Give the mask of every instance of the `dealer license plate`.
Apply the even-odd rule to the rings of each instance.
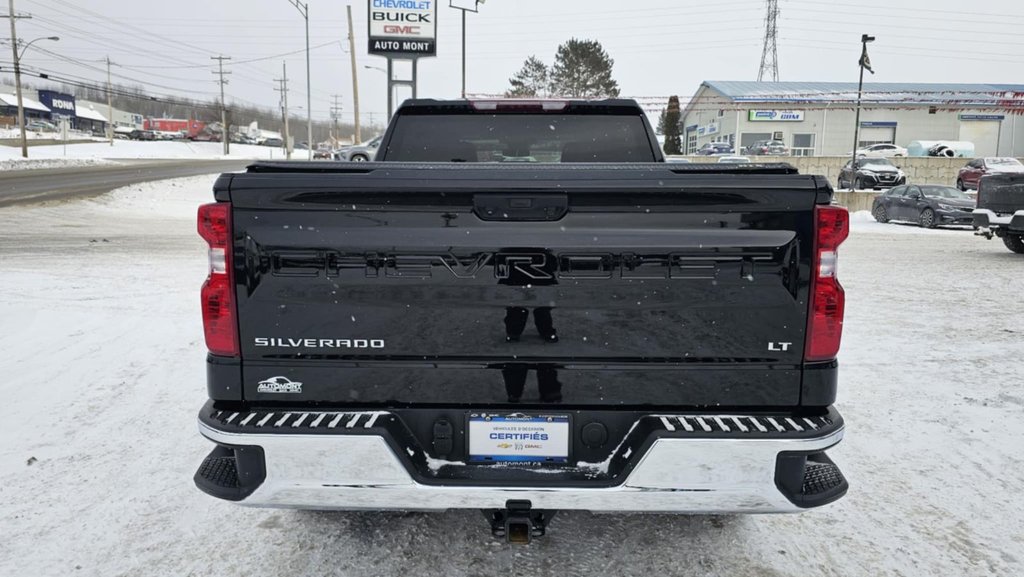
[[[567,415],[482,414],[470,414],[468,422],[469,456],[470,462],[542,462],[563,463],[568,461],[569,453],[570,423]]]

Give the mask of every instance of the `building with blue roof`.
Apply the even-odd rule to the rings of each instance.
[[[792,82],[704,81],[682,111],[681,131],[684,152],[693,153],[707,143],[726,142],[743,149],[760,140],[781,140],[793,155],[812,156],[848,155],[853,148],[857,84],[841,82]],[[1024,101],[1024,84],[936,83],[864,83],[857,148],[887,142],[905,147],[912,141],[952,140],[972,142],[977,156],[1024,156]]]

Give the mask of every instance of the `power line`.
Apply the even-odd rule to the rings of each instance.
[[[823,5],[831,7],[838,6],[854,7],[863,10],[876,8],[887,12],[892,11],[906,11],[914,13],[916,19],[920,13],[938,13],[954,15],[985,16],[992,16],[1004,21],[1008,18],[1024,18],[1024,15],[1017,15],[1006,13],[994,13],[978,12],[973,10],[967,11],[948,10],[924,8],[917,7],[909,8],[898,7],[892,4],[880,5],[864,4],[860,3],[856,4],[830,2],[823,2],[811,0],[796,0],[796,3],[803,3]],[[878,11],[871,14],[877,15]]]

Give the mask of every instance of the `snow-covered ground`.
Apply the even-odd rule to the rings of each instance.
[[[857,215],[852,236],[842,250],[840,273],[849,297],[838,406],[847,419],[847,439],[831,453],[851,480],[850,494],[834,505],[794,516],[601,516],[565,512],[555,518],[549,536],[524,549],[494,542],[479,511],[455,511],[444,514],[320,513],[246,509],[209,498],[194,488],[190,477],[211,446],[197,434],[193,420],[206,395],[198,290],[207,270],[204,245],[195,234],[195,207],[209,200],[213,176],[133,186],[99,198],[66,203],[0,209],[0,327],[2,423],[0,427],[0,575],[83,576],[487,575],[916,576],[1012,576],[1024,574],[1024,417],[1024,310],[1020,298],[1024,258],[964,230],[929,230],[870,222]]]
[[[112,147],[107,141],[66,145],[61,144],[33,146],[29,149],[29,159],[194,159],[248,158],[257,159],[285,159],[281,148],[252,145],[230,144],[231,154],[224,157],[222,143],[210,142],[168,141],[136,141],[115,139]],[[9,160],[22,163],[20,147],[0,146],[0,161]],[[307,151],[294,151],[293,159],[307,159]]]

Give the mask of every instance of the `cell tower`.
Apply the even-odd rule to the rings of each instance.
[[[774,82],[778,82],[777,37],[778,0],[766,0],[767,12],[765,21],[766,25],[760,67],[757,79],[759,81],[765,80],[765,77]]]

